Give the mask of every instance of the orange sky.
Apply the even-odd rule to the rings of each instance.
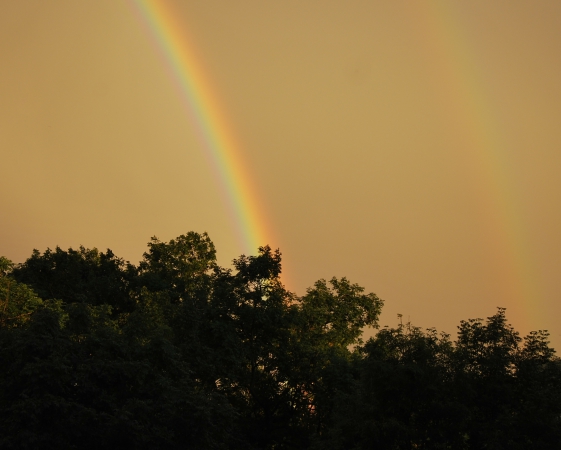
[[[381,323],[395,325],[397,312],[417,325],[453,332],[460,319],[493,315],[497,306],[507,307],[507,315],[518,330],[549,329],[555,348],[561,345],[560,305],[561,279],[561,176],[561,2],[415,1],[169,1],[189,33],[232,128],[236,131],[253,182],[266,204],[261,214],[272,226],[273,246],[282,248],[290,288],[300,294],[317,279],[344,275],[386,300]],[[160,53],[128,1],[98,0],[94,2],[17,0],[0,2],[0,254],[20,263],[36,248],[80,246],[108,248],[128,260],[138,261],[151,235],[166,240],[188,231],[208,231],[217,246],[220,263],[225,265],[242,251],[232,227],[217,182]]]

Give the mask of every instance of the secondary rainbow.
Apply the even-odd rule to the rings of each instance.
[[[481,181],[485,187],[481,204],[485,206],[488,229],[484,232],[494,245],[489,254],[496,266],[496,276],[500,278],[505,298],[496,300],[507,304],[513,314],[529,328],[539,324],[539,302],[541,298],[539,276],[534,268],[522,211],[516,193],[516,186],[507,169],[509,161],[505,134],[499,125],[497,108],[485,82],[475,49],[467,38],[462,21],[467,19],[462,16],[455,3],[443,0],[431,0],[413,3],[416,23],[420,26],[431,58],[438,66],[435,72],[441,87],[447,91],[447,107],[465,130],[471,153],[468,158],[479,173]]]
[[[184,23],[180,21],[168,2],[160,0],[128,0],[132,7],[148,29],[172,74],[173,79],[180,94],[186,111],[194,125],[205,151],[205,155],[221,188],[223,198],[242,250],[248,254],[254,254],[258,247],[269,243],[269,229],[258,198],[256,189],[253,184],[234,133],[224,115],[224,109],[220,104],[196,51]]]

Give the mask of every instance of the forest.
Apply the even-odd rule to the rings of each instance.
[[[218,265],[214,245],[207,234],[191,232],[166,242],[152,237],[141,261],[136,266],[108,251],[83,248],[35,250],[21,265],[0,257],[0,449],[9,449],[433,449],[561,449],[561,362],[549,344],[547,331],[536,331],[522,338],[507,321],[505,309],[500,307],[491,318],[462,320],[454,337],[397,320],[394,329],[377,325],[384,301],[345,278],[316,281],[302,297],[290,292],[281,282],[281,252],[262,246],[257,256],[239,256],[228,269]],[[361,337],[366,326],[377,329],[365,343]]]

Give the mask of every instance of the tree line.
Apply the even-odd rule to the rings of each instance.
[[[492,318],[461,321],[456,339],[444,333],[400,323],[394,328],[377,328],[383,301],[345,278],[318,281],[301,297],[287,290],[280,281],[281,253],[262,246],[257,256],[240,256],[229,269],[217,265],[215,248],[208,235],[191,232],[166,242],[152,238],[140,264],[134,265],[111,253],[91,249],[34,251],[22,265],[0,257],[0,449],[97,449],[101,448],[166,449],[561,449],[561,362],[549,345],[547,331],[536,331],[523,338],[508,324],[503,307]],[[379,329],[366,343],[360,337],[365,326]]]

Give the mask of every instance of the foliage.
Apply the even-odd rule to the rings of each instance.
[[[382,330],[361,349],[362,357],[357,360],[354,384],[350,390],[337,398],[338,406],[334,428],[330,431],[328,444],[321,448],[360,449],[374,448],[393,449],[535,449],[557,449],[561,441],[561,366],[552,349],[547,346],[547,332],[532,332],[521,346],[518,334],[506,321],[505,309],[499,308],[497,313],[486,320],[476,319],[461,322],[457,340],[453,343],[448,336],[431,329],[424,331],[409,324]]]
[[[218,266],[215,248],[207,234],[189,233],[165,243],[153,237],[138,267],[122,260],[108,250],[104,253],[94,249],[34,251],[29,259],[18,266],[0,257],[0,448],[96,448],[365,449],[447,449],[558,448],[561,441],[561,365],[547,341],[547,333],[539,330],[522,339],[507,323],[504,308],[488,319],[462,321],[455,342],[448,335],[407,325],[382,329],[365,344],[360,340],[364,326],[376,327],[383,301],[345,278],[317,281],[301,298],[288,291],[281,282],[281,253],[262,246],[256,256],[239,256],[231,269]]]
[[[30,317],[33,312],[42,304],[42,300],[27,286],[14,280],[9,275],[13,269],[13,263],[4,257],[0,257],[0,326],[9,328],[23,325]]]
[[[31,256],[22,264],[14,268],[12,275],[15,280],[33,287],[35,291],[42,299],[53,298],[61,300],[67,304],[80,302],[95,305],[110,304],[115,312],[130,312],[134,306],[134,298],[131,294],[131,282],[136,278],[136,268],[132,265],[115,256],[109,249],[104,253],[95,249],[87,249],[80,247],[78,251],[71,248],[66,252],[57,247],[54,251],[47,249],[42,255],[38,250],[34,250]]]

